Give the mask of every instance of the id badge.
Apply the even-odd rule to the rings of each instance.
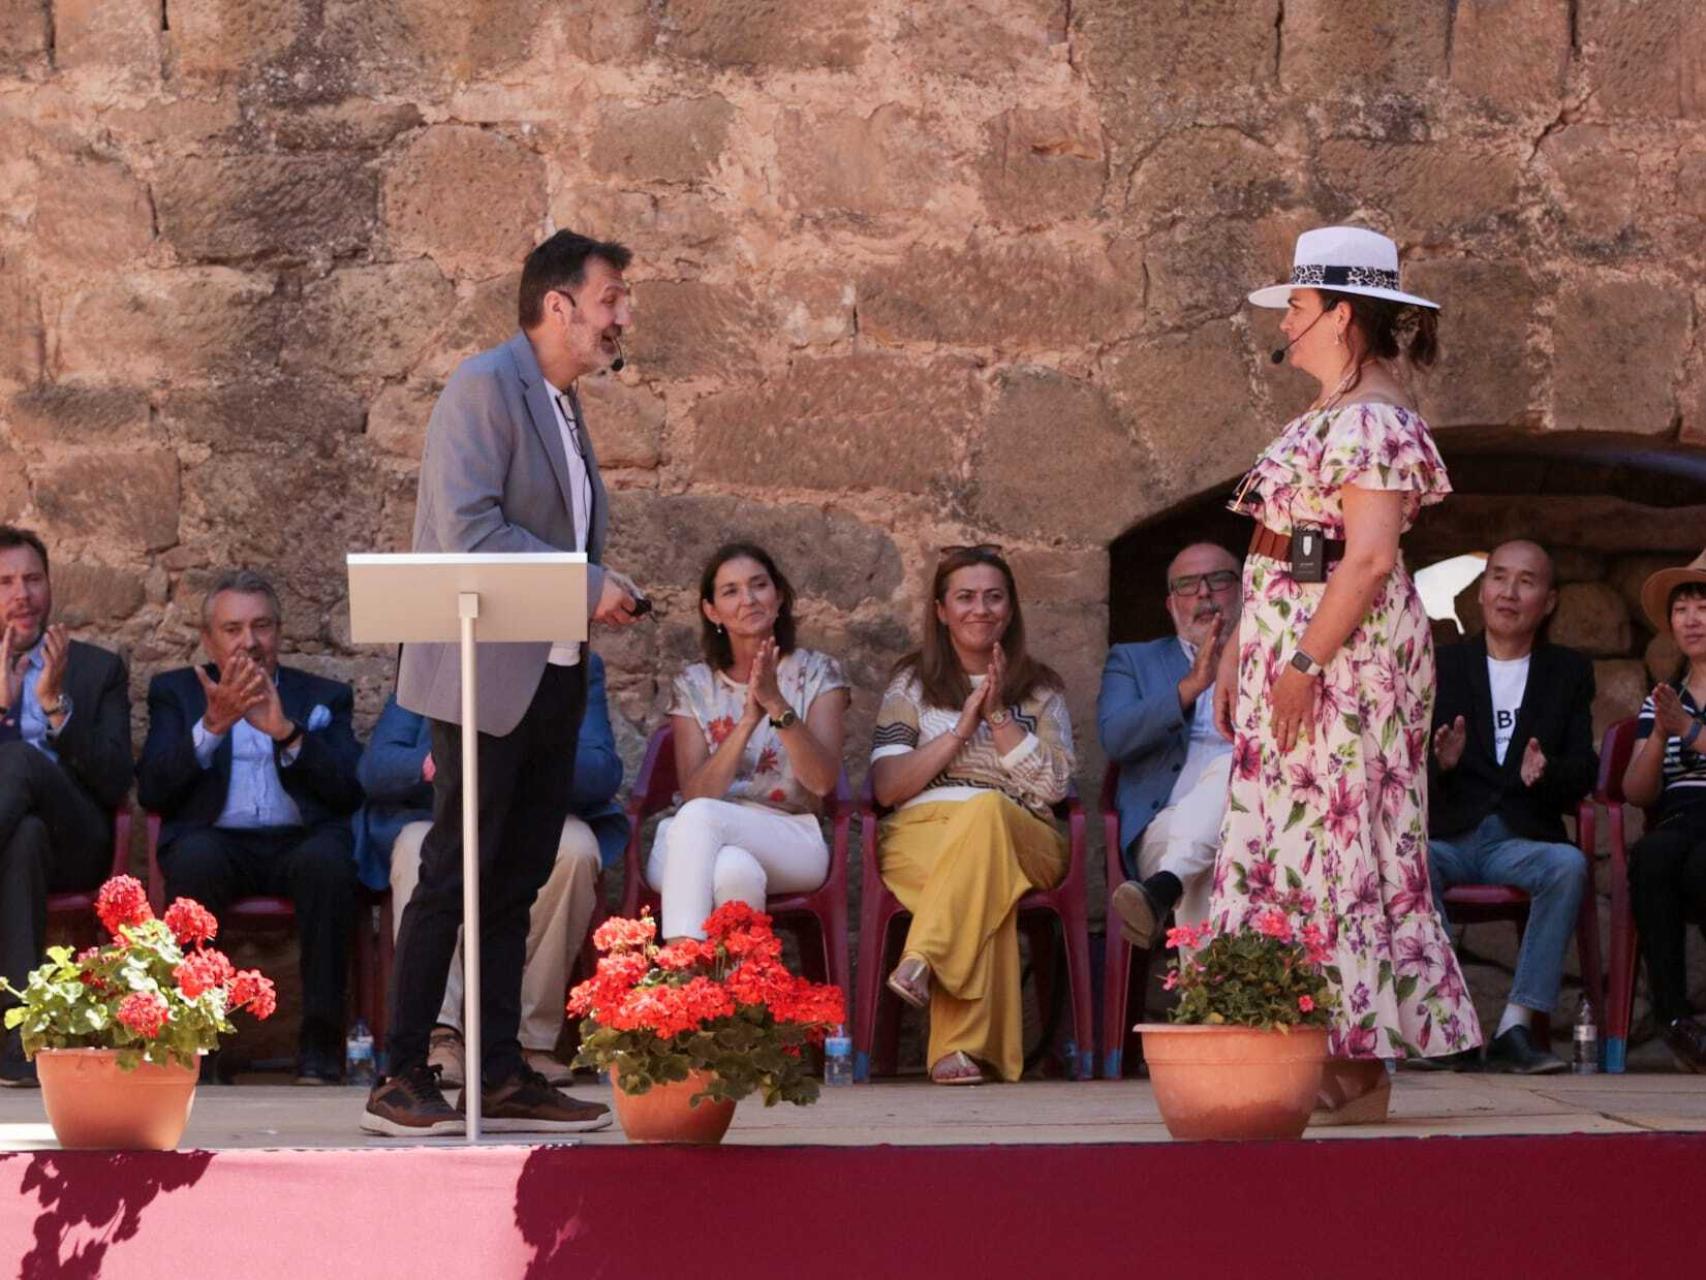
[[[1294,525],[1291,537],[1290,575],[1299,583],[1322,583],[1326,581],[1325,540],[1321,526],[1309,524]]]

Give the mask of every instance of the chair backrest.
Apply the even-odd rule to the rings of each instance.
[[[1636,719],[1631,717],[1614,722],[1606,731],[1600,754],[1600,770],[1594,798],[1602,804],[1618,806],[1627,802],[1623,792],[1623,780],[1633,754],[1636,742]]]

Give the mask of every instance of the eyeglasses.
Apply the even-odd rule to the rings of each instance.
[[[1181,596],[1193,596],[1199,594],[1205,583],[1211,592],[1224,591],[1238,584],[1240,575],[1235,571],[1223,569],[1206,573],[1183,575],[1169,582],[1169,589],[1173,594]]]
[[[944,556],[960,554],[968,554],[992,556],[1000,556],[1004,550],[1001,544],[987,543],[979,544],[950,544],[939,547],[939,554]]]

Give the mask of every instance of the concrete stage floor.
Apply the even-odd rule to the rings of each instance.
[[[725,1142],[744,1145],[925,1146],[977,1144],[1150,1143],[1170,1141],[1145,1080],[1035,1083],[954,1089],[905,1080],[826,1090],[817,1106],[766,1108],[756,1100],[742,1102]],[[1386,1125],[1311,1130],[1306,1137],[1332,1139],[1706,1131],[1706,1076],[1661,1073],[1537,1078],[1400,1072],[1394,1082],[1393,1119]],[[313,1089],[273,1084],[242,1084],[199,1089],[182,1150],[388,1148],[411,1145],[403,1140],[369,1137],[356,1128],[366,1091],[348,1088]],[[0,1090],[0,1151],[54,1149],[37,1090]],[[619,1126],[580,1137],[588,1145],[624,1145]],[[609,1087],[587,1082],[570,1090],[577,1098],[607,1100]],[[487,1136],[490,1145],[528,1143],[525,1135]],[[417,1145],[462,1146],[462,1139],[426,1139]],[[563,1140],[540,1134],[539,1143]]]

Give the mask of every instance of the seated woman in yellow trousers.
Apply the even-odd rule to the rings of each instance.
[[[928,1059],[934,1083],[981,1084],[986,1072],[1016,1082],[1022,1070],[1021,979],[1014,907],[1027,892],[1056,885],[1067,870],[1068,846],[1051,819],[1050,807],[1066,795],[1074,763],[1070,724],[1060,677],[1028,654],[1015,580],[998,547],[946,547],[936,567],[919,650],[902,660],[884,696],[875,731],[871,774],[876,801],[895,810],[879,830],[879,855],[883,881],[913,915],[902,958],[887,983],[902,999],[931,1012]]]

